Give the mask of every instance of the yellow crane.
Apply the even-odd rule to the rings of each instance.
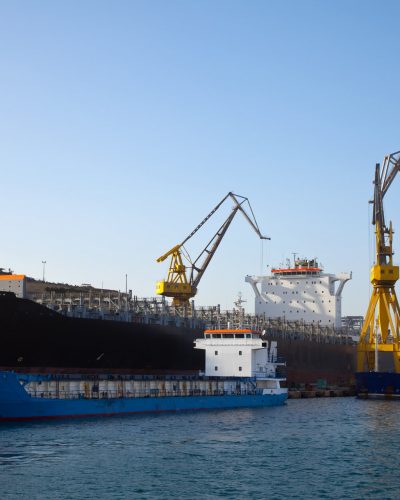
[[[400,151],[385,157],[382,165],[376,163],[374,185],[373,214],[372,222],[375,226],[376,244],[376,260],[370,271],[370,278],[373,288],[367,312],[364,319],[357,350],[357,372],[379,372],[379,352],[393,352],[393,366],[396,373],[400,373],[400,312],[399,305],[395,290],[395,284],[399,277],[399,266],[393,264],[393,251],[392,247],[393,235],[392,223],[387,227],[385,223],[383,199],[400,168]]]
[[[177,306],[188,305],[190,299],[196,295],[198,285],[206,269],[215,253],[225,234],[237,212],[241,212],[257,234],[260,239],[269,239],[261,234],[250,204],[248,199],[242,196],[229,192],[180,244],[176,245],[156,260],[160,263],[171,257],[167,279],[157,282],[156,287],[156,293],[173,299],[173,305]],[[229,197],[234,203],[232,210],[227,218],[206,246],[195,260],[191,262],[189,257],[190,266],[186,266],[183,262],[182,255],[182,251],[186,242],[203,226]],[[243,207],[247,202],[251,213],[251,217],[247,214]]]

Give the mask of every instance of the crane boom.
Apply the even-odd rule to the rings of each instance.
[[[237,212],[241,211],[245,218],[252,227],[260,239],[271,239],[262,235],[259,228],[252,209],[248,199],[242,196],[229,192],[211,211],[180,244],[176,245],[156,260],[161,263],[171,255],[171,262],[169,268],[167,280],[158,282],[156,290],[157,293],[165,296],[172,297],[174,305],[185,305],[196,294],[198,285],[203,275]],[[189,280],[186,274],[186,267],[183,263],[182,258],[181,249],[186,242],[196,234],[199,229],[204,225],[228,198],[233,199],[234,205],[230,214],[200,254],[190,266],[190,275]],[[249,205],[253,221],[243,208],[245,201]],[[206,255],[202,263],[198,265],[205,253]]]
[[[392,258],[392,252],[391,243],[392,235],[391,222],[388,229],[385,223],[383,201],[384,197],[397,174],[400,170],[400,151],[386,156],[385,155],[382,168],[378,162],[375,167],[374,191],[373,208],[373,217],[372,222],[376,227],[376,247],[377,263],[383,264],[391,262]]]
[[[260,231],[249,202],[248,199],[234,194],[231,192],[226,196],[230,196],[233,200],[235,204],[234,208],[229,216],[213,237],[194,262],[192,266],[190,281],[196,289],[206,269],[214,255],[220,243],[237,212],[240,211],[259,237],[261,239],[271,239],[262,235]],[[255,222],[253,222],[242,207],[242,204],[247,201],[248,202]],[[204,253],[208,253],[203,263],[200,267],[196,267],[196,263],[200,260]],[[242,202],[238,201],[237,197],[243,198]],[[197,271],[197,275],[194,277],[194,271]],[[209,250],[210,245],[212,245],[211,249]]]
[[[180,246],[182,246],[200,229],[210,218],[220,207],[224,202],[231,194],[232,193],[228,193],[213,209],[197,226],[183,241]]]
[[[400,151],[387,155],[384,159],[384,166],[383,171],[384,177],[382,180],[382,196],[384,196],[394,179],[396,175],[400,170]],[[389,171],[391,165],[391,169],[389,173]]]
[[[235,207],[232,211],[230,215],[223,224],[196,260],[192,265],[190,282],[192,283],[194,288],[197,290],[197,287],[205,271],[214,255],[226,232],[237,212],[239,208]],[[203,263],[200,268],[196,267],[196,263],[201,257],[205,253],[207,254],[205,259]],[[213,244],[210,250],[207,249],[213,242]],[[194,279],[194,271],[198,272]]]
[[[265,239],[269,240],[271,238],[262,235],[260,231],[257,223],[252,209],[250,203],[247,198],[244,198],[243,203],[239,203],[236,197],[240,195],[234,195],[233,193],[229,193],[231,197],[234,201],[239,210],[240,210],[248,222],[253,228],[258,235],[260,239]],[[244,201],[248,201],[248,202],[251,212],[253,216],[254,222],[250,219],[246,212],[243,209],[241,205],[245,202]]]

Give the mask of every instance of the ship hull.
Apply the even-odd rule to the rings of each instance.
[[[400,374],[392,372],[356,372],[356,382],[357,396],[361,398],[380,399],[400,399]]]
[[[154,325],[138,323],[128,323],[105,320],[71,318],[60,315],[34,302],[24,299],[8,299],[0,297],[0,369],[37,373],[92,373],[103,372],[167,374],[195,374],[204,368],[204,352],[193,348],[193,342],[203,335],[203,330],[163,325]],[[287,362],[286,378],[289,387],[313,383],[322,378],[330,385],[350,386],[354,383],[356,348],[352,345],[319,343],[308,340],[282,338],[282,334],[270,332],[265,335],[266,341],[277,340],[280,354]]]
[[[170,396],[98,399],[54,399],[33,397],[27,393],[19,381],[16,374],[12,372],[0,372],[0,421],[4,422],[49,419],[76,418],[104,416],[117,416],[147,413],[190,411],[223,409],[246,408],[269,407],[283,405],[287,398],[287,391],[281,390],[276,394],[214,395],[210,396]]]

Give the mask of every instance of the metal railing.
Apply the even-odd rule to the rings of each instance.
[[[171,391],[165,391],[153,389],[145,391],[93,391],[86,393],[79,391],[37,391],[27,389],[28,394],[32,397],[36,398],[74,400],[110,399],[135,398],[179,397],[208,396],[229,396],[252,395],[262,394],[262,389],[256,388],[251,388],[244,390],[239,390],[229,391],[220,389],[218,390],[191,390],[183,391],[179,390]]]

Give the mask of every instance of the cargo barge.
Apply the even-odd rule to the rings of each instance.
[[[239,408],[244,407],[265,407],[285,404],[287,397],[287,389],[281,387],[280,383],[285,380],[277,373],[277,367],[285,364],[277,356],[277,342],[264,342],[256,333],[249,330],[206,330],[203,338],[196,339],[195,348],[205,352],[205,368],[203,373],[192,376],[146,376],[96,373],[91,375],[41,374],[18,373],[11,371],[0,371],[0,421],[22,421],[26,420],[123,415],[140,413]]]

